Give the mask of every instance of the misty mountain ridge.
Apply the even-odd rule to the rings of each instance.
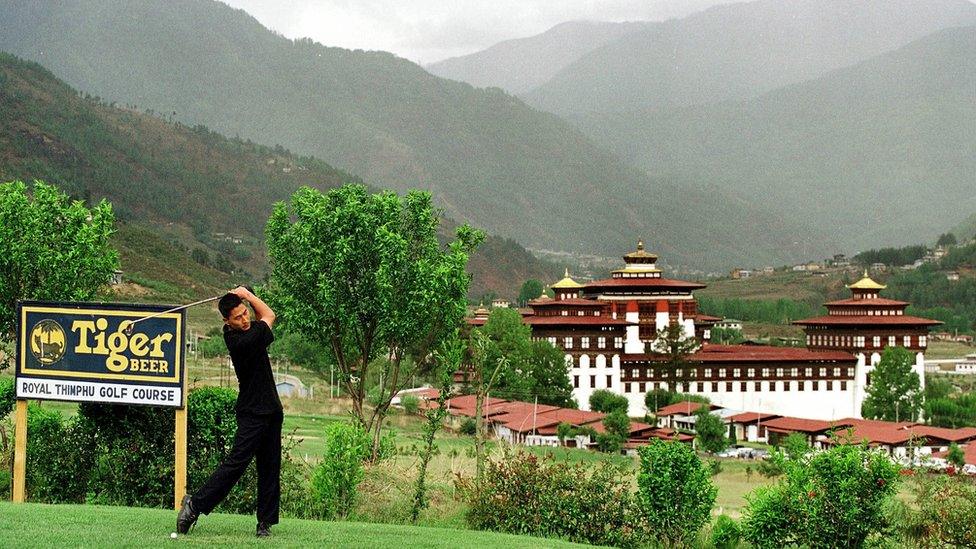
[[[777,207],[800,222],[830,227],[835,238],[852,250],[930,240],[946,230],[946,219],[961,219],[976,210],[973,176],[976,167],[976,26],[942,30],[896,50],[812,80],[772,91],[756,98],[668,110],[654,109],[617,114],[594,114],[578,119],[583,130],[631,162],[653,173],[710,181],[723,188]]]
[[[709,181],[649,177],[596,146],[568,122],[536,110],[500,90],[478,90],[469,85],[435,77],[416,65],[388,53],[353,51],[325,47],[308,40],[290,41],[262,27],[253,17],[218,2],[195,0],[167,2],[103,0],[0,4],[0,19],[19,32],[0,34],[0,48],[41,63],[75,87],[108,100],[172,114],[175,119],[266,144],[280,143],[299,154],[317,156],[379,187],[429,189],[450,217],[465,221],[534,248],[618,255],[642,236],[669,263],[717,269],[747,261],[777,264],[819,255],[835,248],[819,232],[709,185]]]

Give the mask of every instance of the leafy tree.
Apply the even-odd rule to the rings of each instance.
[[[717,492],[711,481],[709,469],[688,446],[677,442],[654,439],[649,444],[638,449],[640,462],[638,477],[637,503],[640,513],[652,536],[667,546],[690,543],[708,520]]]
[[[528,301],[538,298],[543,292],[544,285],[541,281],[534,279],[528,279],[521,286],[517,301],[520,306],[525,306]]]
[[[965,455],[963,451],[956,442],[950,444],[946,457],[946,461],[954,466],[959,470],[965,465]]]
[[[590,410],[592,411],[610,414],[617,411],[621,411],[626,415],[629,405],[626,397],[605,389],[600,389],[595,391],[590,395],[589,400]]]
[[[371,443],[369,434],[357,423],[334,422],[328,426],[325,433],[326,447],[323,458],[313,472],[311,486],[313,513],[316,517],[328,519],[347,516],[358,496],[358,486],[365,474],[363,464],[369,457]]]
[[[680,398],[678,394],[665,389],[656,388],[645,393],[645,407],[650,413],[654,413],[661,408],[677,402]]]
[[[738,445],[736,431],[734,425],[730,424],[728,428],[728,443],[729,447],[734,447]]]
[[[700,342],[691,334],[685,334],[682,326],[676,322],[671,322],[668,326],[658,331],[656,339],[652,345],[653,350],[664,355],[666,366],[672,373],[675,384],[680,384],[684,393],[688,391],[688,384],[692,377],[692,367],[687,358],[699,348]],[[673,388],[678,390],[677,385]]]
[[[745,338],[741,330],[730,328],[725,328],[713,327],[710,331],[710,340],[712,343],[719,344],[733,345],[745,341]]]
[[[711,413],[707,407],[702,407],[695,414],[696,419],[695,423],[696,437],[700,448],[706,452],[711,453],[716,453],[725,449],[728,445],[727,430],[725,425],[719,417]]]
[[[863,446],[841,445],[794,460],[784,460],[785,476],[778,484],[757,490],[747,497],[748,503],[742,523],[745,538],[756,547],[767,548],[796,544],[815,548],[862,547],[869,535],[882,531],[886,526],[885,509],[897,491],[898,466],[882,453]]]
[[[464,272],[469,255],[483,239],[484,234],[465,225],[457,227],[455,239],[443,249],[437,239],[438,218],[429,193],[412,191],[402,198],[390,191],[371,195],[363,185],[346,185],[324,194],[305,186],[294,193],[289,203],[277,203],[266,227],[274,305],[287,327],[326,347],[339,370],[339,382],[351,397],[354,417],[373,437],[373,460],[377,458],[383,421],[393,397],[409,377],[410,356],[420,365],[439,344],[459,327],[466,311],[466,295],[471,276]],[[382,380],[379,403],[370,411],[365,404],[368,378],[378,371]]]
[[[565,422],[560,422],[557,426],[556,434],[561,446],[565,446],[567,440],[574,437],[574,433],[575,429],[572,424]]]
[[[538,403],[576,409],[577,404],[572,394],[573,388],[566,365],[566,361],[563,352],[544,339],[530,342],[531,359],[530,366],[530,373],[532,380],[531,392],[538,397]]]
[[[910,507],[897,508],[893,521],[897,526],[907,546],[928,547],[976,547],[976,485],[966,478],[954,475],[940,475],[931,477],[917,477],[914,486],[915,498]]]
[[[601,433],[597,435],[597,446],[601,451],[609,453],[618,453],[622,448],[624,443],[628,439],[630,431],[630,421],[625,412],[618,409],[608,414],[603,420],[603,425],[605,429],[605,433]]]
[[[191,259],[197,263],[201,265],[206,266],[210,265],[210,260],[208,252],[202,248],[197,247],[192,250],[191,255]]]
[[[866,391],[867,395],[862,405],[862,415],[867,418],[889,421],[916,421],[922,410],[922,395],[918,373],[911,371],[914,362],[912,353],[901,347],[887,347],[883,352],[879,363],[871,375],[871,383]]]
[[[0,183],[0,341],[12,339],[16,321],[16,301],[21,300],[82,301],[91,299],[99,288],[106,284],[119,263],[118,254],[108,242],[114,231],[114,215],[110,204],[104,201],[89,209],[81,201],[73,201],[56,187],[36,180],[30,189],[22,182]]]
[[[954,246],[958,244],[956,236],[951,232],[940,234],[936,243],[937,246]]]

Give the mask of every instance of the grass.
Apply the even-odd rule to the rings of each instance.
[[[940,341],[930,341],[925,354],[926,359],[932,360],[943,359],[960,359],[969,354],[976,353],[976,347],[956,342]]]
[[[14,504],[0,501],[0,547],[140,547],[217,546],[240,547],[308,547],[389,548],[400,549],[407,546],[439,548],[475,547],[536,548],[540,547],[565,548],[583,546],[557,540],[474,531],[351,522],[333,522],[286,519],[274,527],[272,539],[255,539],[255,517],[239,515],[213,514],[201,518],[192,533],[173,540],[169,537],[175,526],[175,512],[170,510],[83,505]]]

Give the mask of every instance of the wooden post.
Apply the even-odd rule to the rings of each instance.
[[[175,411],[175,454],[174,489],[174,509],[179,510],[181,506],[181,502],[186,492],[187,462],[187,410],[185,404],[184,407]],[[184,394],[184,405],[186,398]]]
[[[26,450],[27,450],[27,400],[18,399],[16,402],[15,435],[14,477],[12,499],[14,503],[23,503],[25,499]]]

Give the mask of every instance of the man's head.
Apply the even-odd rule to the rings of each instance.
[[[238,295],[231,293],[227,293],[218,301],[218,308],[223,318],[226,325],[235,330],[245,331],[249,329],[250,323],[250,313],[245,303]]]

